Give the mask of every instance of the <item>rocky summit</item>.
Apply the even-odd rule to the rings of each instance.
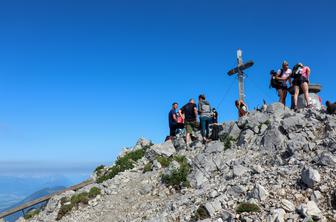
[[[31,216],[27,221],[39,222],[54,221],[75,222],[148,221],[207,221],[280,222],[313,221],[336,222],[336,117],[311,109],[306,109],[295,112],[286,108],[281,104],[275,103],[268,106],[267,110],[263,112],[253,111],[236,122],[223,123],[220,127],[220,140],[203,144],[197,139],[190,146],[186,146],[182,136],[178,136],[173,142],[169,141],[161,144],[153,144],[148,140],[141,138],[133,148],[125,149],[112,166],[99,166],[92,176],[94,183],[76,192],[72,191],[53,197],[42,211]],[[21,217],[18,221],[26,221]]]

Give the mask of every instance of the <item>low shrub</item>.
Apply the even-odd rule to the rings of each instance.
[[[96,181],[97,183],[101,183],[116,176],[118,173],[131,169],[134,167],[134,163],[143,157],[145,154],[146,149],[148,149],[146,146],[145,148],[132,151],[131,151],[123,156],[123,157],[118,158],[114,166],[113,166],[107,170],[104,174],[99,176]]]
[[[40,210],[37,210],[35,209],[28,212],[28,213],[24,215],[24,219],[26,219],[27,220],[32,218],[40,213]]]
[[[181,189],[182,187],[186,187],[190,186],[189,182],[187,178],[188,175],[190,171],[190,167],[188,163],[186,158],[181,156],[182,157],[174,157],[173,159],[179,162],[180,166],[179,169],[174,170],[168,175],[162,175],[161,178],[162,182],[168,186],[172,186],[176,189]]]
[[[101,189],[96,187],[92,187],[89,192],[88,195],[88,196],[90,199],[94,198],[99,195],[101,194]]]
[[[88,192],[81,192],[83,193],[76,194],[71,197],[71,204],[75,205],[73,206],[79,206],[77,205],[81,203],[84,204],[88,204],[89,199],[89,195]]]
[[[168,167],[172,160],[171,158],[163,157],[164,156],[160,156],[156,158],[158,159],[157,160],[161,165],[161,166],[165,168],[166,167]]]
[[[149,163],[147,163],[144,167],[143,173],[145,173],[151,171],[152,171],[153,167],[153,165],[150,161]]]
[[[201,205],[196,211],[194,215],[192,216],[190,221],[193,222],[194,222],[207,219],[210,218],[210,214],[209,213],[203,205]]]
[[[67,205],[62,205],[60,209],[56,218],[56,220],[60,220],[61,218],[67,214],[73,209],[74,205],[72,204],[65,204]]]
[[[239,204],[239,205],[236,210],[237,213],[250,212],[260,212],[261,210],[258,205],[251,203],[244,202],[244,203]]]

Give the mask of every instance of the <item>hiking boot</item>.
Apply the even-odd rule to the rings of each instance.
[[[305,107],[308,109],[309,109],[313,108],[313,104],[309,104]]]

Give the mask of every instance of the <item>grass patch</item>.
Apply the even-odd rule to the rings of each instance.
[[[226,138],[220,138],[221,142],[225,143],[224,144],[224,150],[231,149],[232,143],[232,142],[236,141],[232,138],[234,137],[228,136],[224,137]]]
[[[239,205],[236,210],[237,213],[250,212],[260,212],[261,210],[258,205],[251,203],[244,202],[244,203],[239,204]]]
[[[101,189],[96,187],[92,187],[89,192],[88,195],[89,198],[92,199],[101,194]]]
[[[200,220],[204,220],[210,218],[210,214],[209,213],[203,205],[201,205],[196,211],[194,215],[191,218],[190,222],[195,222]]]
[[[28,220],[29,219],[30,219],[34,217],[40,213],[40,210],[34,210],[36,209],[29,211],[28,213],[24,215],[24,219]]]
[[[158,158],[157,156],[157,160],[161,165],[161,166],[165,168],[166,167],[168,167],[172,160],[172,158],[162,157],[164,156],[159,156]]]
[[[72,202],[70,203],[76,206],[81,203],[84,204],[88,204],[89,199],[89,195],[88,192],[84,192],[82,193],[76,194],[72,196],[70,200]]]
[[[89,192],[84,192],[77,194],[73,195],[70,199],[66,197],[64,197],[60,200],[61,206],[61,207],[56,218],[56,220],[59,220],[70,212],[74,208],[78,208],[79,204],[88,204],[89,200],[94,198],[98,195],[101,194],[101,189],[100,189],[96,187],[92,187]]]
[[[118,158],[114,166],[110,167],[106,172],[98,177],[96,181],[97,183],[101,183],[116,176],[119,173],[134,168],[134,164],[145,155],[145,151],[150,147],[148,146],[149,147],[145,147],[142,149],[135,150],[129,152],[122,157]]]
[[[56,218],[56,220],[59,220],[71,211],[74,207],[74,205],[72,204],[65,204],[67,205],[62,205],[60,209]]]
[[[188,175],[190,171],[191,170],[186,158],[183,156],[179,156],[181,157],[173,157],[172,160],[176,160],[180,164],[180,168],[172,171],[170,175],[162,175],[161,177],[161,181],[168,186],[172,186],[176,189],[179,190],[183,187],[187,187],[191,185],[190,184],[187,178]]]
[[[149,163],[147,163],[144,167],[143,173],[145,173],[151,171],[152,171],[153,167],[153,165],[150,161]]]

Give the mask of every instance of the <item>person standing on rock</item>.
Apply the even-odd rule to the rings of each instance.
[[[246,115],[247,113],[248,108],[246,104],[245,104],[243,100],[236,100],[235,103],[235,105],[238,110],[238,116],[241,117]]]
[[[179,129],[183,129],[184,127],[183,123],[179,123],[178,121],[177,114],[178,107],[178,103],[174,102],[172,105],[172,109],[170,111],[168,115],[169,123],[170,133],[170,137],[172,137],[176,136],[176,130]]]
[[[293,79],[292,83],[294,87],[295,93],[294,91],[293,102],[294,110],[296,111],[298,107],[297,105],[300,88],[301,88],[304,94],[305,99],[307,108],[311,108],[312,104],[310,103],[309,92],[309,85],[310,69],[308,66],[304,66],[302,63],[298,63],[298,64],[294,66],[292,76],[291,76]]]
[[[194,131],[197,127],[197,110],[196,106],[195,101],[194,99],[190,99],[188,103],[182,107],[179,111],[182,117],[182,113],[184,116],[184,124],[186,131],[186,145],[188,146],[190,142],[190,137],[193,137],[193,133]]]
[[[199,95],[199,97],[198,112],[200,116],[201,132],[203,138],[203,142],[206,142],[209,138],[209,124],[211,123],[212,119],[212,113],[210,103],[206,100],[205,95]]]
[[[287,82],[288,80],[291,85],[291,80],[292,70],[290,69],[289,68],[287,60],[282,63],[282,68],[277,71],[276,80],[278,80],[279,84],[276,89],[277,89],[278,94],[279,98],[279,102],[285,105],[286,105],[287,89],[288,89]]]

